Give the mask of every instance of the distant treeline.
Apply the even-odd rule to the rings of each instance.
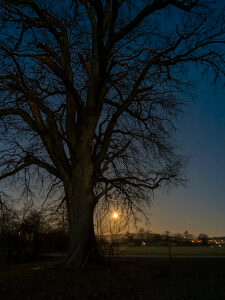
[[[65,253],[68,249],[68,224],[66,214],[62,206],[59,210],[47,211],[43,211],[28,207],[18,210],[8,206],[1,199],[0,206],[0,256],[18,261],[22,261],[28,258],[40,255],[44,253]],[[186,231],[183,233],[171,234],[168,230],[163,234],[157,234],[141,228],[135,233],[126,232],[122,234],[117,232],[106,235],[97,235],[97,239],[100,251],[104,254],[112,254],[115,248],[123,245],[130,246],[189,246],[208,245],[210,240],[206,234],[199,234],[198,238],[194,239],[193,235]]]
[[[167,231],[163,234],[153,233],[148,230],[146,230],[142,228],[141,228],[135,233],[131,233],[127,232],[126,234],[123,234],[118,238],[121,242],[131,246],[168,246],[168,242],[169,243],[174,246],[189,246],[204,245],[208,245],[209,241],[209,239],[208,235],[204,234],[201,233],[197,238],[194,238],[193,235],[186,231],[183,233],[179,233],[173,234],[168,231]]]

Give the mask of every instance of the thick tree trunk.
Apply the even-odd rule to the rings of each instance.
[[[69,191],[66,192],[67,204],[69,221],[70,233],[70,246],[69,251],[65,258],[64,262],[66,267],[72,268],[77,270],[82,269],[88,264],[94,264],[99,262],[99,257],[97,248],[97,244],[94,231],[93,216],[95,206],[93,194],[92,187],[87,185],[80,177],[72,186],[71,184]]]

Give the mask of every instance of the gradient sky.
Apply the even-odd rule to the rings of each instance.
[[[211,236],[225,236],[225,97],[224,88],[218,86],[216,90],[208,81],[200,80],[195,91],[197,97],[189,107],[184,117],[178,124],[178,143],[183,147],[183,153],[189,157],[189,163],[186,172],[187,177],[189,181],[185,188],[174,189],[168,193],[157,192],[152,205],[150,219],[151,225],[149,229],[154,232],[163,232],[169,229],[172,233],[188,231],[194,234],[205,233]]]
[[[206,81],[201,80],[195,89],[196,98],[188,108],[184,118],[178,123],[178,144],[182,146],[182,153],[189,157],[189,163],[186,171],[186,175],[189,181],[185,188],[181,187],[170,191],[170,193],[157,192],[150,211],[150,218],[151,226],[148,228],[153,232],[161,233],[169,229],[172,233],[188,231],[194,234],[205,233],[211,236],[225,236],[225,94],[218,85],[217,90]],[[216,1],[216,6],[223,5],[222,1]]]

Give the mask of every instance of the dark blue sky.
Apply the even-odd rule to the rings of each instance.
[[[189,181],[186,187],[172,190],[169,194],[161,192],[157,193],[151,209],[151,214],[150,218],[151,224],[150,230],[154,232],[162,232],[169,230],[174,233],[188,231],[195,234],[202,233],[206,233],[210,235],[225,235],[225,94],[218,84],[216,89],[208,81],[199,80],[195,90],[196,98],[189,106],[183,119],[181,119],[178,125],[178,144],[183,148],[182,153],[189,157],[189,163],[186,172],[187,177]],[[225,5],[220,1],[216,1],[216,6]],[[169,19],[165,21],[165,29],[171,20]],[[193,74],[198,73],[194,69]]]
[[[189,181],[186,187],[172,190],[169,194],[159,192],[157,193],[151,209],[151,225],[150,229],[154,232],[162,232],[169,230],[174,233],[188,231],[195,234],[206,233],[211,236],[225,236],[225,87],[219,84],[216,87],[206,81],[198,78],[198,70],[190,70],[190,78],[196,79],[195,99],[189,106],[183,119],[178,125],[178,142],[183,148],[183,153],[189,157],[189,162],[186,173],[187,177]],[[214,5],[218,8],[224,7],[224,2],[216,0]]]
[[[198,82],[195,92],[196,98],[189,106],[185,115],[178,125],[178,142],[183,148],[183,153],[189,157],[189,162],[186,174],[189,181],[186,187],[173,190],[169,193],[157,193],[151,209],[151,230],[154,232],[163,232],[166,230],[173,232],[183,232],[187,230],[192,233],[197,234],[202,232],[211,235],[225,235],[225,96],[224,89],[218,85],[216,89],[206,81],[202,80]]]

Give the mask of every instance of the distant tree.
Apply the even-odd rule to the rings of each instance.
[[[207,234],[201,233],[198,235],[198,240],[200,240],[202,245],[208,245],[208,242],[209,238]]]
[[[126,243],[130,246],[134,245],[134,241],[135,235],[134,233],[130,233],[128,230],[125,235],[125,243]]]
[[[182,243],[184,239],[184,235],[180,233],[176,233],[175,235],[174,233],[173,239],[179,243]]]
[[[169,230],[166,230],[164,234],[165,238],[167,238],[171,237],[172,234],[171,233]]]
[[[17,225],[18,218],[18,214],[17,211],[13,205],[12,200],[8,195],[2,192],[0,194],[0,256],[2,256],[6,254],[11,252],[11,248],[13,248],[13,235],[15,234]]]
[[[10,208],[8,201],[6,201],[5,196],[5,195],[0,194],[0,234],[3,235],[8,231],[11,221],[12,218],[11,217],[12,210]]]
[[[154,240],[159,241],[163,240],[162,239],[162,235],[158,234],[154,234]]]
[[[35,209],[29,209],[28,211],[26,210],[21,213],[23,213],[22,218],[18,224],[18,233],[20,237],[21,243],[21,247],[20,251],[24,252],[24,254],[35,255],[37,255],[39,251],[40,243],[40,238],[44,231],[44,221],[43,216],[40,211],[39,211]]]
[[[171,238],[172,236],[170,231],[168,229],[166,232],[165,230],[165,235],[164,236],[167,242],[168,248],[168,252],[170,258],[171,256]]]
[[[35,209],[32,209],[27,212],[27,213],[23,215],[20,225],[20,231],[25,233],[33,235],[31,236],[36,235],[34,234],[42,231],[43,222],[42,217],[42,216],[41,212],[40,212]]]
[[[153,234],[152,235],[151,230],[147,229],[145,231],[145,237],[148,242],[150,242],[152,240]]]
[[[1,192],[0,193],[0,235],[3,236],[9,233],[11,233],[15,232],[17,224],[18,218],[18,211],[15,207],[14,202],[13,204],[13,199],[5,193]]]
[[[173,136],[177,114],[184,105],[179,96],[188,89],[187,65],[193,64],[202,72],[218,79],[225,74],[224,51],[224,12],[218,12],[210,1],[186,0],[154,0],[150,1],[102,0],[68,0],[64,1],[14,0],[0,0],[0,132],[1,136],[0,159],[0,180],[16,175],[17,180],[25,177],[25,187],[29,192],[32,178],[41,184],[46,184],[46,174],[50,174],[53,185],[63,189],[63,199],[66,203],[70,232],[70,249],[65,260],[65,265],[79,269],[89,262],[97,262],[98,256],[93,221],[93,214],[96,204],[102,199],[109,202],[113,199],[132,211],[144,203],[149,203],[153,191],[163,184],[176,184],[181,181],[182,168],[184,164],[181,156],[176,153]]]
[[[193,234],[191,234],[186,230],[184,233],[184,238],[187,240],[189,240],[193,238]]]
[[[145,229],[143,228],[139,228],[138,233],[138,237],[140,240],[144,240],[145,236]]]

